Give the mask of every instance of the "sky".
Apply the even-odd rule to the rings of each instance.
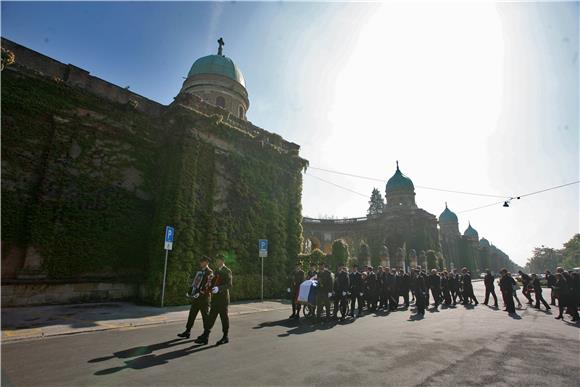
[[[146,2],[2,2],[1,35],[58,60],[84,68],[96,76],[167,105],[179,91],[186,74],[196,58],[217,52],[217,38],[225,39],[224,54],[233,59],[244,75],[250,99],[248,120],[301,146],[301,156],[311,163],[304,177],[303,216],[363,217],[366,213],[369,195],[375,186],[384,194],[386,181],[393,175],[397,159],[403,173],[414,181],[418,206],[438,216],[447,204],[459,217],[460,232],[470,223],[484,237],[503,250],[518,264],[524,265],[533,248],[542,245],[558,248],[579,231],[580,199],[578,184],[512,201],[508,209],[499,204],[467,212],[503,199],[421,189],[427,187],[511,197],[579,180],[579,3],[416,3],[178,2],[168,3]],[[329,173],[315,168],[371,177],[377,181]]]

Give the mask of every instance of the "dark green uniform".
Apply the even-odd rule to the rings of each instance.
[[[208,336],[219,314],[222,325],[222,330],[225,337],[228,337],[229,327],[228,307],[230,302],[230,296],[229,291],[232,286],[232,271],[224,265],[215,271],[214,276],[211,282],[211,289],[218,288],[218,292],[214,294],[212,290],[210,313],[208,317],[208,325],[203,335]]]
[[[186,332],[190,332],[198,313],[201,312],[202,319],[204,327],[204,331],[207,327],[209,301],[211,289],[209,287],[208,279],[212,278],[214,272],[208,267],[205,269],[199,270],[196,274],[193,281],[191,294],[192,302],[186,326]]]

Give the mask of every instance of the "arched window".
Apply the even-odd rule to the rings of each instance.
[[[216,99],[216,105],[221,107],[224,108],[225,108],[225,98],[221,96],[218,96]]]
[[[238,114],[240,119],[243,119],[244,117],[244,111],[242,106],[240,105],[238,109]]]

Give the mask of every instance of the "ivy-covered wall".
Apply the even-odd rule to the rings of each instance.
[[[2,72],[2,255],[21,261],[14,273],[3,273],[3,277],[17,277],[31,270],[27,265],[33,255],[41,265],[33,270],[49,279],[109,278],[141,284],[141,296],[150,303],[159,303],[164,262],[163,237],[165,225],[175,226],[174,250],[169,253],[166,304],[184,304],[192,273],[200,256],[224,252],[234,275],[233,299],[258,298],[260,293],[260,262],[257,249],[257,240],[264,237],[270,241],[269,257],[265,259],[265,296],[280,296],[286,287],[286,278],[298,256],[301,244],[301,172],[307,162],[282,147],[268,141],[226,123],[222,114],[207,115],[176,102],[162,109],[161,116],[140,111],[130,104],[115,103],[80,89],[21,68]]]

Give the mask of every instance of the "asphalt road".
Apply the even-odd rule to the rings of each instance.
[[[427,312],[424,319],[412,320],[410,310],[402,310],[388,314],[367,315],[354,321],[316,325],[287,321],[288,311],[272,311],[236,316],[231,319],[230,344],[217,347],[211,345],[221,337],[221,325],[217,321],[209,346],[199,346],[191,339],[178,341],[175,335],[183,330],[183,323],[99,332],[4,344],[2,348],[2,386],[78,385],[225,385],[230,386],[253,385],[425,385],[574,386],[580,382],[580,325],[554,320],[555,315],[530,308],[518,311],[520,318],[511,318],[504,312],[481,304],[473,308],[459,307]],[[476,294],[481,297],[482,283],[476,283]],[[194,337],[201,331],[199,320],[194,328]]]

